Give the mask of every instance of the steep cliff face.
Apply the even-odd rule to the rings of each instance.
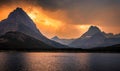
[[[24,33],[35,37],[39,36],[43,36],[42,35],[36,27],[36,26],[32,20],[30,18],[23,10],[22,8],[16,8],[14,11],[9,14],[8,18],[0,22],[0,35],[4,34],[9,31],[19,31]]]
[[[21,32],[25,34],[40,40],[43,42],[44,42],[49,45],[57,47],[62,47],[60,48],[65,47],[67,47],[58,43],[48,39],[44,36],[43,36],[39,30],[37,28],[35,24],[32,20],[23,9],[18,7],[19,8],[17,8],[12,12],[9,14],[8,18],[0,22],[0,35],[4,35],[6,33],[10,31],[17,32]]]

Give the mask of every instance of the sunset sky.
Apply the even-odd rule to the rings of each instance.
[[[54,36],[57,36],[61,38],[77,38],[81,36],[89,27],[91,25],[95,25],[99,27],[102,31],[104,31],[108,33],[113,33],[115,34],[120,33],[120,0],[3,0],[1,1],[0,2],[0,21],[6,18],[8,18],[7,17],[11,11],[13,11],[16,7],[20,7],[27,12],[27,13],[33,20],[37,26],[40,31],[47,37],[50,38]]]

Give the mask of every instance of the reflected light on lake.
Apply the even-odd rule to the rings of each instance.
[[[41,53],[37,52],[25,52],[27,53],[19,52],[1,52],[0,55],[0,71],[120,71],[120,54],[104,53],[45,53],[39,52]]]

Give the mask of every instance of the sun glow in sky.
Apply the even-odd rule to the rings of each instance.
[[[90,27],[90,25],[75,25],[75,26],[74,25],[67,25],[67,23],[59,20],[54,19],[46,15],[46,14],[45,15],[42,9],[36,9],[34,8],[32,11],[32,12],[29,12],[29,11],[27,12],[28,14],[31,18],[35,22],[40,31],[41,30],[43,34],[47,35],[49,33],[49,36],[47,36],[49,38],[53,37],[57,35],[58,36],[62,38],[77,38],[72,36],[72,35],[76,35],[73,33],[77,31],[74,31],[74,30],[78,30],[77,32],[80,32],[80,33],[77,33],[78,36],[77,37],[81,36],[81,34],[82,34],[87,31],[87,30]],[[76,28],[71,31],[71,28]],[[66,33],[65,31],[67,31]],[[74,32],[72,32],[73,30]],[[65,27],[67,27],[65,28]],[[64,32],[65,32],[65,33]],[[64,35],[64,36],[63,36]]]
[[[35,23],[37,27],[43,35],[44,35],[49,38],[54,37],[52,36],[57,36],[61,38],[76,38],[80,37],[83,33],[87,31],[90,26],[93,25],[98,26],[101,30],[106,32],[109,33],[120,33],[120,19],[119,21],[120,16],[119,1],[112,4],[110,3],[112,5],[106,4],[103,2],[107,2],[108,1],[101,2],[103,1],[97,0],[93,2],[91,1],[87,1],[75,0],[73,3],[73,0],[59,1],[61,0],[52,1],[54,0],[47,1],[49,2],[42,0],[21,0],[13,1],[15,0],[10,0],[10,2],[9,2],[6,0],[4,1],[0,1],[0,21],[6,18],[9,14],[11,12],[18,7],[24,8],[22,9],[25,10],[25,11]],[[104,4],[104,8],[103,5],[103,4]],[[9,4],[9,8],[8,6]]]
[[[41,9],[34,8],[32,11],[33,12],[28,12],[30,11],[26,10],[28,14],[31,18],[36,24],[38,28],[44,35],[49,35],[47,34],[51,35],[46,37],[50,38],[56,35],[56,33],[55,35],[56,31],[60,28],[58,27],[61,27],[63,24],[64,23],[58,20],[53,19],[44,14],[43,10]]]
[[[90,25],[73,25],[71,24],[67,25],[67,23],[63,21],[52,18],[48,16],[48,13],[47,14],[47,15],[46,15],[44,10],[42,8],[32,7],[32,9],[30,8],[24,7],[23,10],[25,10],[25,11],[29,16],[35,23],[37,27],[41,32],[42,33],[49,38],[51,38],[55,36],[57,36],[63,38],[75,38],[81,36],[81,34],[82,34],[88,29]],[[2,20],[6,18],[8,18],[6,17],[10,14],[9,13],[13,11],[16,7],[13,6],[12,8],[8,8],[7,10],[2,10],[1,14],[2,13],[1,17],[0,15],[0,20]]]
[[[55,28],[58,28],[56,27],[60,26],[61,22],[57,20],[55,20],[49,17],[43,13],[41,9],[36,9],[35,7],[32,11],[32,12],[28,10],[27,11],[28,14],[35,23],[43,24],[43,25],[47,26],[51,26]]]

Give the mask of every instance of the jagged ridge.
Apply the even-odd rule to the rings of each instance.
[[[17,8],[12,12],[9,14],[8,18],[0,22],[0,35],[4,35],[6,32],[13,31],[21,32],[25,34],[40,40],[41,41],[42,41],[47,44],[52,46],[60,48],[64,48],[68,46],[66,46],[62,45],[56,42],[52,41],[48,39],[44,36],[41,34],[32,20],[31,18],[30,20],[30,18],[23,9],[18,7],[19,8]]]

